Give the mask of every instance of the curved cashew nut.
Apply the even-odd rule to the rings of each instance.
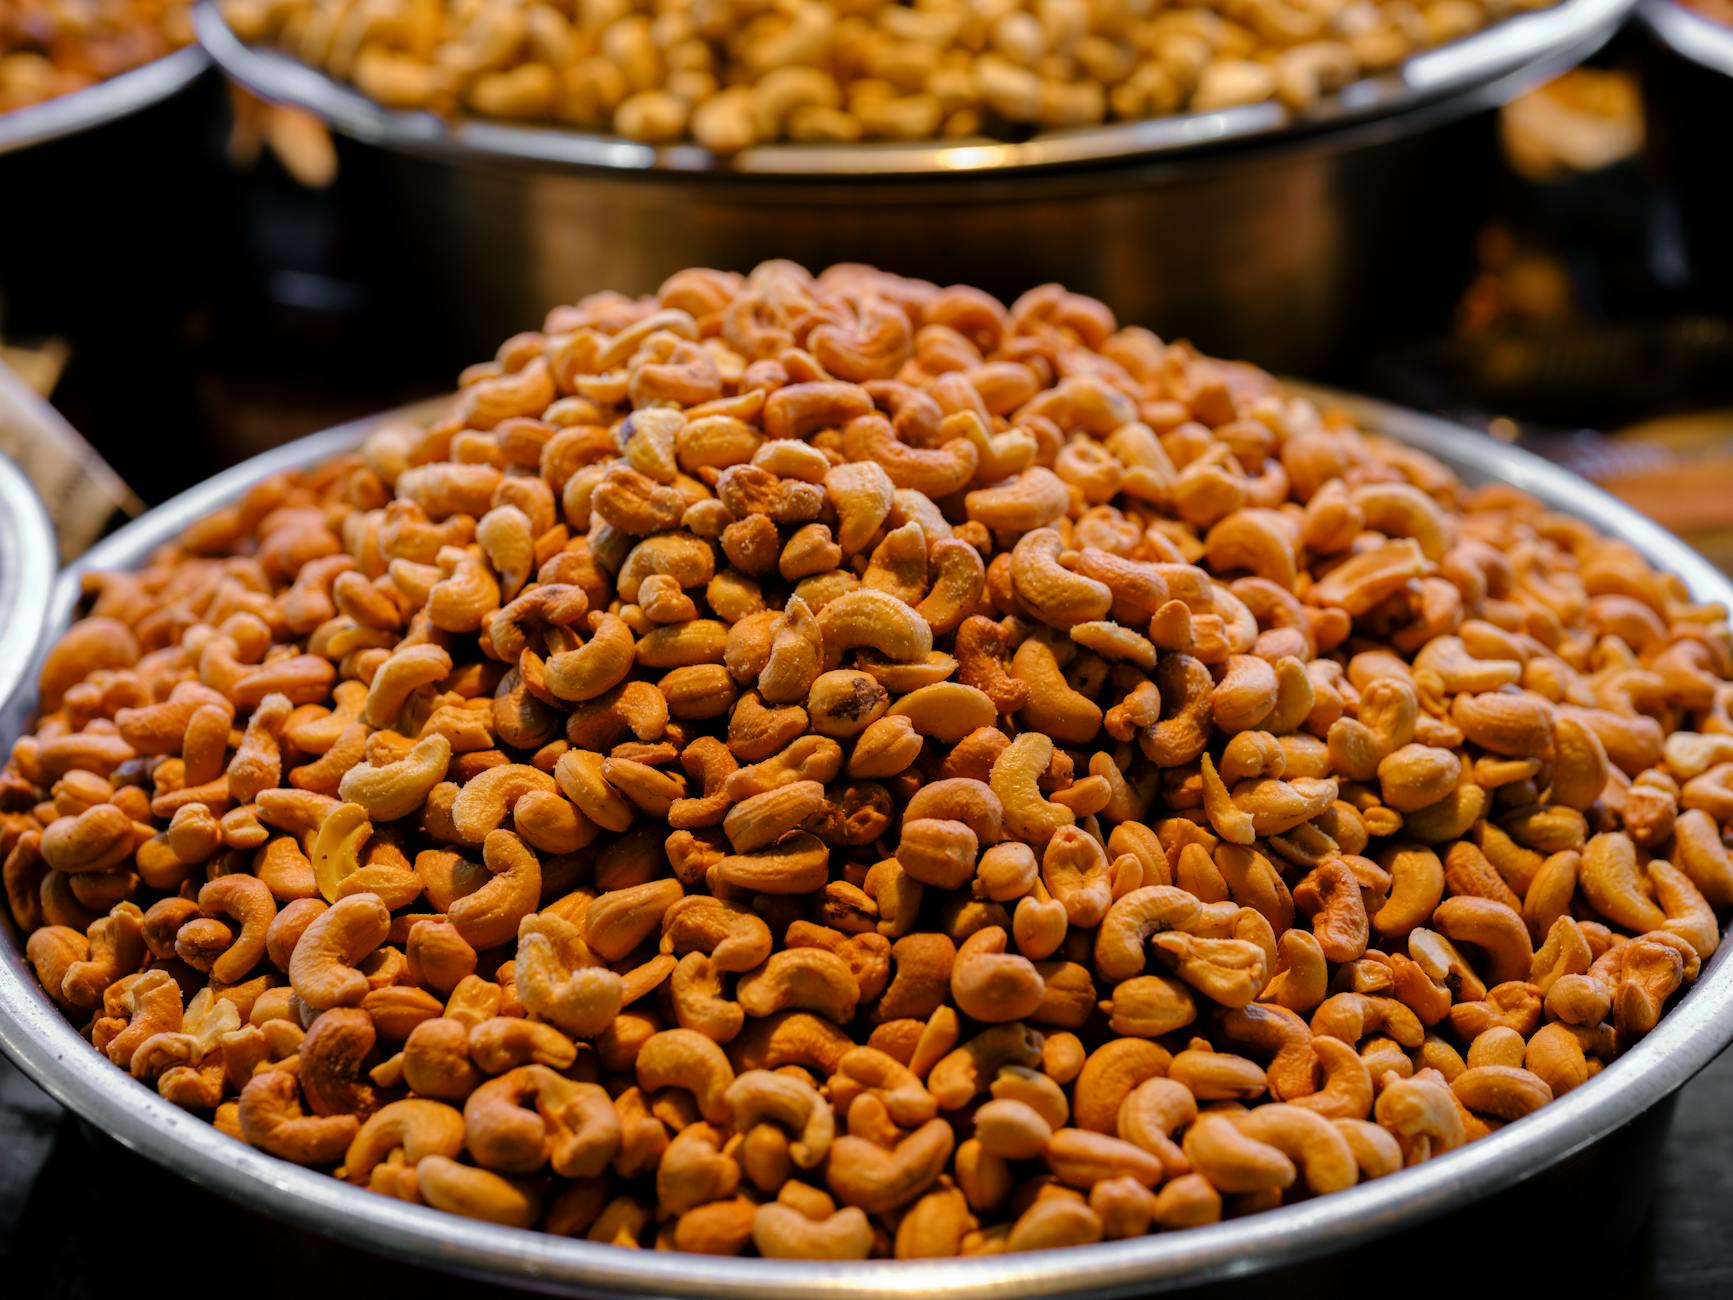
[[[1583,848],[1578,881],[1590,904],[1613,923],[1639,933],[1664,928],[1666,914],[1647,896],[1644,879],[1637,865],[1636,848],[1630,837],[1622,832],[1596,834]]]
[[[1317,1194],[1340,1190],[1355,1184],[1359,1177],[1359,1165],[1347,1140],[1329,1119],[1309,1109],[1288,1104],[1276,1103],[1256,1107],[1234,1121],[1246,1136],[1282,1151],[1303,1171],[1308,1187]]]
[[[1418,1047],[1424,1038],[1424,1030],[1410,1008],[1392,998],[1372,996],[1351,992],[1332,995],[1320,1005],[1312,1017],[1311,1025],[1314,1034],[1336,1038],[1354,1045],[1369,1033],[1381,1029],[1403,1047]]]
[[[1442,558],[1452,542],[1452,528],[1444,509],[1432,498],[1410,483],[1365,483],[1353,489],[1351,496],[1354,505],[1362,515],[1365,528],[1394,537],[1406,537],[1414,539],[1427,559],[1436,561]]]
[[[1022,1020],[1038,1009],[1045,992],[1045,981],[1029,959],[1006,952],[1008,938],[1003,927],[991,926],[975,931],[959,946],[950,982],[952,996],[959,1010],[972,1018],[987,1023]]]
[[[934,1117],[939,1104],[909,1068],[883,1052],[871,1047],[857,1047],[845,1052],[837,1065],[836,1074],[872,1092],[880,1098],[893,1121],[902,1127],[915,1127]],[[832,1079],[833,1098],[837,1092],[837,1081]]]
[[[392,1102],[376,1111],[361,1126],[344,1154],[342,1174],[348,1182],[366,1186],[374,1169],[394,1153],[401,1152],[404,1164],[413,1167],[425,1156],[436,1155],[454,1159],[460,1155],[464,1141],[464,1123],[462,1113],[443,1102],[414,1098]]]
[[[1292,524],[1286,516],[1271,508],[1247,507],[1234,512],[1211,526],[1204,543],[1207,559],[1214,573],[1225,573],[1235,570],[1247,570],[1285,590],[1292,590],[1297,573],[1296,541]]]
[[[240,923],[241,931],[234,941],[210,966],[211,977],[225,984],[240,983],[265,955],[270,924],[277,916],[277,905],[268,887],[256,877],[236,874],[219,877],[204,884],[199,891],[198,907],[205,916],[224,915]]]
[[[542,881],[540,861],[516,834],[496,829],[487,833],[483,845],[483,860],[491,876],[479,889],[451,902],[446,911],[456,932],[478,952],[506,943],[517,934],[521,920],[535,911],[540,897]]]
[[[871,1214],[886,1214],[914,1199],[931,1186],[950,1157],[956,1137],[950,1123],[943,1119],[932,1119],[907,1136],[890,1152],[869,1139],[848,1135],[838,1137],[833,1143],[827,1167],[827,1184],[840,1201]]]
[[[1398,1139],[1408,1163],[1460,1147],[1467,1140],[1462,1111],[1448,1088],[1435,1080],[1416,1077],[1387,1081],[1374,1107],[1376,1121]]]
[[[1041,1035],[1018,1021],[991,1026],[946,1055],[934,1065],[928,1076],[927,1088],[943,1110],[960,1109],[988,1086],[1000,1067],[1011,1064],[1033,1067],[1039,1065]]]
[[[812,1011],[840,1025],[852,1019],[859,996],[859,983],[847,962],[835,954],[818,948],[791,948],[774,952],[765,964],[741,976],[736,988],[736,999],[749,1016],[766,1017],[791,1008]]]
[[[793,1136],[788,1152],[798,1168],[814,1169],[828,1156],[835,1134],[835,1115],[829,1103],[810,1085],[790,1076],[760,1069],[747,1071],[737,1076],[723,1094],[731,1113],[733,1130],[744,1134],[757,1124],[769,1122],[790,1130]]]
[[[532,792],[554,793],[559,789],[555,779],[547,773],[530,765],[511,763],[490,767],[476,774],[462,785],[451,808],[452,824],[465,843],[481,844],[490,832],[497,830],[507,814],[523,796]]]
[[[737,904],[707,895],[689,895],[673,903],[662,915],[663,935],[659,949],[666,953],[683,954],[694,951],[705,953],[718,972],[741,973],[763,964],[769,957],[773,944],[769,928],[757,914]]]
[[[241,1091],[237,1116],[242,1134],[247,1143],[278,1157],[303,1165],[332,1165],[339,1161],[360,1131],[361,1122],[355,1115],[306,1116],[301,1109],[297,1077],[287,1070],[274,1069],[255,1074]]]
[[[1006,830],[1015,837],[1037,845],[1045,844],[1060,827],[1074,824],[1075,816],[1068,807],[1050,801],[1040,794],[1038,783],[1052,761],[1054,747],[1050,738],[1038,732],[1026,732],[1012,741],[993,762],[989,784],[1004,808]]]
[[[1517,911],[1496,900],[1460,894],[1445,900],[1434,910],[1432,924],[1451,940],[1473,944],[1485,954],[1489,962],[1488,977],[1492,984],[1528,980],[1535,954],[1527,926]]]
[[[420,809],[432,787],[444,779],[452,754],[451,742],[443,735],[435,732],[422,739],[400,760],[380,766],[365,762],[358,763],[344,774],[339,786],[340,797],[365,809],[371,821],[389,821],[401,819]]]
[[[434,684],[449,676],[452,670],[452,659],[443,648],[428,642],[398,648],[378,669],[370,683],[363,711],[364,720],[375,729],[384,730],[394,726],[411,694],[420,688]]]
[[[463,1110],[466,1146],[480,1165],[504,1173],[533,1173],[548,1164],[561,1177],[584,1178],[601,1174],[621,1146],[621,1122],[611,1099],[600,1086],[568,1080],[542,1064],[520,1066],[479,1086],[468,1098]]]
[[[624,680],[636,662],[636,644],[630,627],[616,614],[593,616],[596,624],[589,640],[579,648],[552,655],[544,662],[542,679],[547,691],[560,700],[579,702],[593,699],[604,694]],[[622,572],[621,586],[623,595],[624,576]]]
[[[315,1010],[358,1004],[370,989],[367,977],[354,967],[387,939],[392,915],[377,895],[362,892],[344,897],[313,919],[296,943],[289,962],[289,978],[297,996]]]
[[[1167,930],[1187,930],[1197,923],[1202,907],[1194,895],[1172,886],[1156,885],[1137,889],[1116,901],[1110,906],[1097,931],[1094,953],[1097,972],[1105,980],[1116,983],[1136,976],[1144,970],[1147,959],[1146,944],[1152,936]]]
[[[1269,958],[1260,943],[1238,938],[1200,938],[1185,932],[1171,931],[1155,935],[1152,945],[1175,963],[1174,970],[1178,977],[1222,1006],[1241,1007],[1253,1001],[1264,988],[1269,974]]]
[[[1113,603],[1112,591],[1103,583],[1063,567],[1059,560],[1065,544],[1059,533],[1052,528],[1040,528],[1024,534],[1011,553],[1011,587],[1019,601],[1037,618],[1053,627],[1066,631],[1076,624],[1105,618]]]
[[[846,651],[863,646],[877,651],[886,658],[899,663],[914,663],[925,659],[932,650],[932,629],[919,613],[897,598],[880,591],[862,589],[846,593],[827,603],[818,613],[817,620],[824,647],[824,665],[827,670],[838,668]]]
[[[753,1220],[753,1240],[761,1255],[768,1258],[839,1260],[864,1260],[870,1254],[874,1238],[873,1228],[865,1212],[857,1206],[845,1206],[824,1219],[814,1219],[789,1205],[773,1202],[758,1206]]]
[[[1155,680],[1161,699],[1161,718],[1138,734],[1138,742],[1145,755],[1159,767],[1175,767],[1191,762],[1202,753],[1211,733],[1211,701],[1215,683],[1208,669],[1200,660],[1185,654],[1167,654],[1158,661]]]
[[[737,1077],[728,1058],[715,1042],[692,1030],[672,1029],[655,1033],[640,1048],[635,1064],[637,1084],[647,1094],[666,1088],[677,1088],[692,1094],[702,1115],[712,1124],[727,1126],[733,1114],[733,1104],[727,1099],[727,1090]]]
[[[1192,1167],[1220,1191],[1230,1193],[1251,1193],[1283,1190],[1292,1185],[1298,1175],[1293,1162],[1282,1150],[1243,1131],[1235,1120],[1225,1115],[1204,1114],[1187,1129],[1182,1148]]]

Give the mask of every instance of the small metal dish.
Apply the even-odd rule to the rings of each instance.
[[[92,1050],[45,996],[22,959],[20,939],[7,916],[0,935],[0,1048],[52,1096],[128,1148],[255,1210],[350,1244],[433,1268],[556,1293],[678,1296],[704,1300],[803,1300],[815,1296],[941,1296],[949,1300],[1148,1293],[1239,1277],[1336,1253],[1441,1215],[1468,1209],[1569,1159],[1584,1160],[1599,1139],[1659,1140],[1674,1093],[1733,1039],[1733,966],[1724,950],[1706,965],[1696,985],[1645,1039],[1596,1077],[1532,1115],[1460,1150],[1349,1190],[1218,1225],[1065,1250],[938,1261],[844,1264],[701,1257],[666,1252],[625,1250],[466,1220],[364,1191],[247,1148],[133,1080]],[[1507,482],[1624,540],[1657,566],[1680,575],[1696,599],[1733,605],[1733,584],[1678,540],[1606,494],[1549,463],[1439,419],[1327,391],[1302,389],[1362,423],[1434,455],[1471,483]],[[268,474],[312,463],[353,446],[375,422],[363,420],[261,455],[162,506],[93,549],[55,587],[44,645],[72,618],[83,570],[133,566],[193,520],[235,498]],[[25,690],[0,710],[0,744],[21,733],[33,703]]]
[[[53,99],[0,114],[0,155],[75,134],[132,114],[169,97],[188,85],[210,64],[207,54],[197,45],[191,45],[86,88]]]

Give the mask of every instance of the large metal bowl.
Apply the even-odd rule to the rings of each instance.
[[[345,218],[357,232],[388,225],[407,279],[420,267],[447,337],[475,354],[585,288],[649,292],[674,271],[695,264],[742,270],[773,256],[815,265],[854,259],[941,281],[974,283],[1005,297],[1056,279],[1161,332],[1184,328],[1204,349],[1315,375],[1340,362],[1361,342],[1441,327],[1469,274],[1473,237],[1490,205],[1496,158],[1492,107],[1593,52],[1621,22],[1632,0],[1567,0],[1410,59],[1398,72],[1360,82],[1303,118],[1272,104],[1041,135],[1031,141],[755,147],[723,163],[694,146],[654,149],[608,136],[388,110],[283,53],[242,45],[207,0],[195,15],[200,39],[229,74],[265,97],[307,107],[360,145],[342,154],[352,201]]]
[[[210,328],[195,309],[210,300],[213,282],[234,283],[237,269],[219,258],[231,238],[232,212],[211,199],[221,153],[219,115],[223,90],[204,51],[195,44],[85,89],[0,116],[0,335],[19,342],[53,338],[68,344],[69,358],[59,393],[71,418],[135,489],[155,490],[138,430],[141,417],[179,440],[198,425],[191,371],[201,331]]]
[[[81,90],[33,105],[0,114],[0,155],[91,129],[137,112],[170,97],[192,82],[209,64],[208,56],[196,45],[191,45]]]
[[[1672,0],[1646,0],[1638,10],[1639,19],[1661,42],[1675,53],[1695,64],[1733,80],[1733,27],[1715,21],[1698,11]]]
[[[21,958],[19,938],[7,917],[0,949],[0,1047],[50,1094],[117,1141],[202,1185],[296,1226],[423,1265],[551,1291],[695,1297],[699,1300],[805,1300],[813,1295],[1007,1297],[1154,1292],[1245,1275],[1335,1252],[1449,1212],[1462,1211],[1581,1152],[1615,1130],[1642,1140],[1665,1126],[1665,1101],[1733,1039],[1733,967],[1723,949],[1655,1031],[1593,1079],[1532,1115],[1460,1150],[1354,1189],[1219,1225],[1074,1249],[961,1260],[848,1264],[712,1258],[653,1251],[633,1251],[484,1224],[366,1192],[247,1148],[133,1080],[91,1049],[47,999]],[[1733,584],[1667,532],[1607,495],[1545,461],[1439,420],[1337,394],[1314,394],[1347,408],[1366,428],[1385,432],[1437,456],[1469,482],[1508,482],[1631,543],[1655,565],[1680,575],[1696,599],[1733,604]],[[61,577],[46,632],[56,635],[72,615],[83,570],[135,565],[192,520],[234,498],[270,473],[318,461],[358,442],[371,421],[319,434],[260,456],[171,501],[101,544]],[[0,743],[20,733],[33,705],[27,689],[0,708]],[[1620,1183],[1641,1181],[1628,1161],[1621,1164]]]

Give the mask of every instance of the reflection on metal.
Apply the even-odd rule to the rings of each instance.
[[[1672,0],[1644,0],[1637,12],[1641,20],[1660,41],[1681,56],[1710,70],[1733,78],[1733,26],[1719,23],[1696,11]]]
[[[130,114],[166,98],[187,85],[209,65],[209,58],[199,46],[192,45],[89,87],[40,103],[0,114],[0,155],[92,128]]]
[[[57,567],[55,537],[47,515],[30,482],[10,460],[0,455],[0,706],[10,699],[19,688],[32,664],[32,654],[49,620],[50,598]]]

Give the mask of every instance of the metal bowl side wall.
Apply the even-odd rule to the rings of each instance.
[[[74,93],[0,114],[0,155],[39,147],[60,139],[111,124],[174,96],[199,76],[209,64],[207,53],[193,44]]]
[[[1670,0],[1648,0],[1639,12],[1651,38],[1643,65],[1643,88],[1656,170],[1670,192],[1688,276],[1684,292],[1697,306],[1723,314],[1733,314],[1733,232],[1728,215],[1733,209],[1733,165],[1729,165],[1729,124],[1733,122],[1733,27],[1719,24]]]
[[[1034,285],[1054,281],[1107,302],[1123,321],[1190,338],[1217,355],[1253,356],[1281,370],[1321,373],[1379,337],[1430,332],[1444,325],[1471,263],[1473,239],[1489,209],[1495,152],[1493,116],[1484,112],[1413,133],[1389,126],[1273,148],[1181,161],[1021,175],[870,180],[742,178],[699,183],[673,175],[571,174],[473,160],[459,164],[352,146],[343,155],[351,174],[365,169],[386,202],[352,214],[353,221],[404,232],[402,279],[414,279],[413,266],[439,268],[438,284],[426,285],[447,342],[487,356],[497,339],[540,323],[548,308],[602,287],[649,294],[675,271],[693,264],[744,271],[766,259],[785,256],[816,270],[837,261],[860,261],[943,283],[974,283],[1008,300]]]

